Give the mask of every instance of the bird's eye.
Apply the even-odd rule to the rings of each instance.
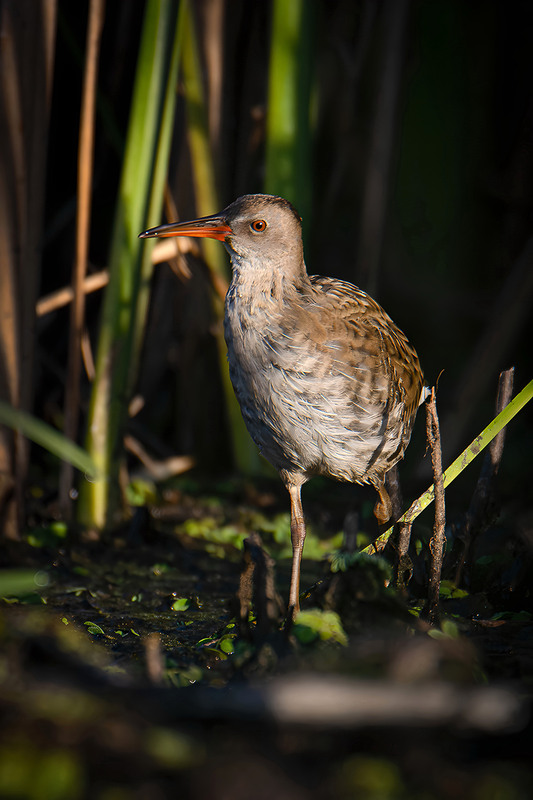
[[[250,228],[255,232],[261,233],[262,232],[267,228],[267,224],[264,220],[260,219],[259,219],[252,222]]]

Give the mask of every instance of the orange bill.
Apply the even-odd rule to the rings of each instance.
[[[139,238],[162,238],[178,236],[184,236],[210,238],[224,241],[227,235],[233,232],[223,216],[217,215],[213,215],[191,221],[165,224],[160,226],[149,229],[139,234]]]

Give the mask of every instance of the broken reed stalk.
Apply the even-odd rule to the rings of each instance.
[[[431,556],[427,603],[423,615],[433,623],[438,620],[440,583],[445,544],[445,495],[442,465],[442,455],[439,423],[436,405],[435,387],[432,387],[430,396],[426,405],[426,423],[427,437],[430,448],[434,482],[435,504],[435,516],[433,532],[429,547]]]

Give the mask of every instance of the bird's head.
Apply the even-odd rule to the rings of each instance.
[[[282,198],[269,195],[255,194],[240,197],[220,213],[186,222],[172,223],[150,229],[140,234],[138,238],[185,236],[212,238],[223,242],[230,254],[234,266],[255,268],[264,270],[289,269],[291,264],[303,267],[303,252],[300,217],[292,205]]]

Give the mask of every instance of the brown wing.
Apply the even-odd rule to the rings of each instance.
[[[334,308],[336,313],[323,315],[330,325],[333,318],[336,330],[328,330],[329,341],[337,341],[340,349],[339,358],[346,366],[347,371],[353,370],[354,384],[358,396],[383,408],[385,415],[395,419],[401,430],[397,431],[400,455],[407,446],[416,412],[421,399],[423,388],[423,377],[417,353],[405,336],[379,304],[364,292],[351,284],[336,279],[312,276],[311,283],[316,292],[317,306],[327,312]]]

